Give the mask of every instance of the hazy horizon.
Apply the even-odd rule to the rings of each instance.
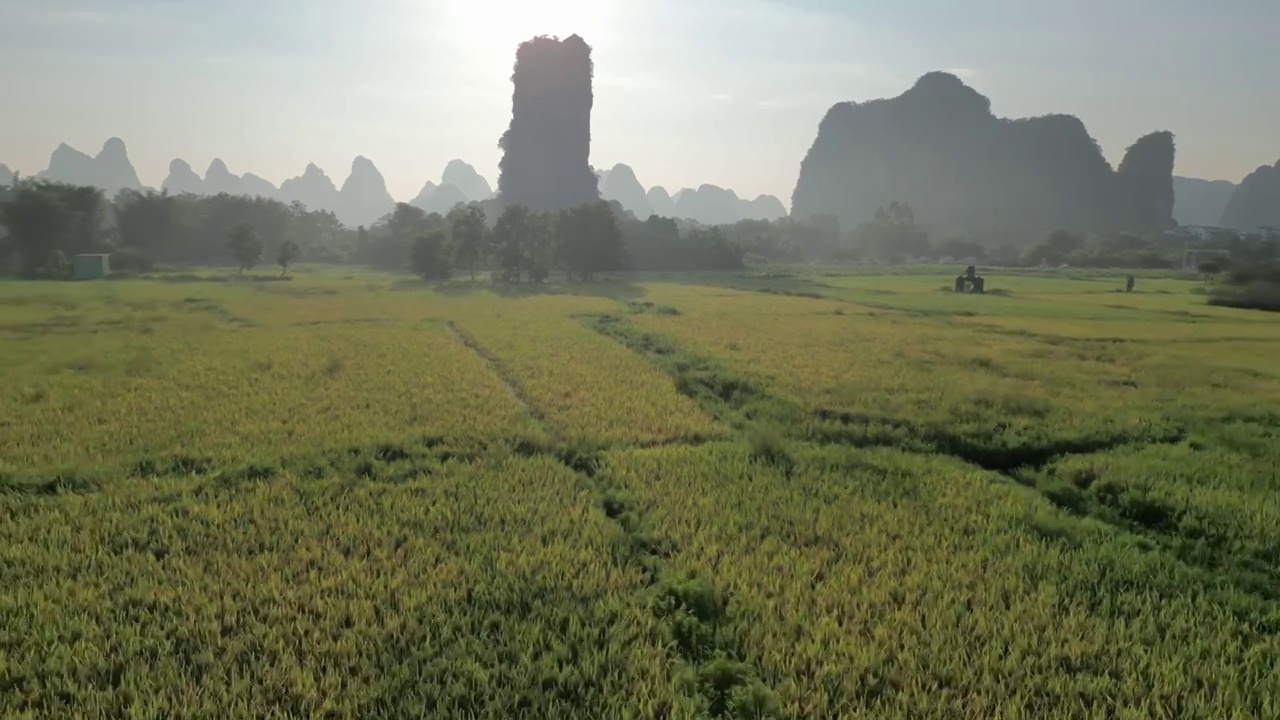
[[[734,189],[742,198],[772,193],[789,205],[800,165],[827,110],[836,102],[897,96],[928,70],[949,69],[991,99],[995,114],[1013,118],[1064,112],[1081,117],[1114,166],[1128,145],[1147,132],[1168,129],[1177,135],[1179,175],[1235,181],[1280,157],[1280,98],[1259,69],[1280,64],[1280,51],[1266,34],[1280,23],[1280,6],[1251,0],[1225,11],[1145,0],[1111,3],[1089,0],[1067,8],[1031,8],[1000,0],[970,3],[961,10],[940,2],[869,3],[852,10],[833,0],[784,3],[761,0],[550,2],[536,9],[510,0],[333,2],[321,7],[295,0],[267,4],[229,0],[215,13],[201,3],[152,0],[0,0],[0,61],[15,71],[2,76],[0,163],[29,176],[46,168],[50,153],[63,142],[93,156],[110,136],[123,138],[143,184],[159,187],[173,158],[185,159],[201,175],[216,156],[235,174],[254,173],[278,185],[314,161],[340,186],[357,155],[374,161],[396,200],[409,200],[454,157],[467,161],[496,186],[499,138],[510,120],[511,70],[517,44],[536,35],[580,35],[595,48],[595,99],[591,163],[600,169],[626,162],[645,186],[662,185],[671,192],[708,183]]]

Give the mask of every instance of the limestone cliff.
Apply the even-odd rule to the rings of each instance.
[[[540,36],[519,46],[513,77],[512,119],[499,144],[504,153],[500,163],[499,194],[503,203],[524,205],[537,211],[552,211],[576,206],[599,199],[598,180],[590,166],[591,114],[593,103],[591,49],[581,37],[573,35],[562,41]]]
[[[602,198],[620,203],[623,208],[642,220],[647,219],[653,212],[645,190],[636,177],[635,173],[628,165],[618,164],[603,174],[603,180],[600,187],[600,193]]]
[[[142,185],[128,157],[126,144],[118,138],[109,138],[97,156],[91,157],[63,143],[51,154],[49,168],[38,174],[39,178],[70,184],[92,186],[103,190],[105,196],[110,200],[122,189],[140,190]]]
[[[852,228],[873,218],[877,208],[895,201],[910,203],[918,221],[939,233],[1002,229],[1030,239],[1056,228],[1103,232],[1121,231],[1157,232],[1172,226],[1172,179],[1173,139],[1170,133],[1153,133],[1131,147],[1119,171],[1113,170],[1083,124],[1074,116],[1056,115],[1020,120],[1001,119],[992,114],[989,100],[951,74],[936,72],[921,77],[911,89],[896,98],[834,105],[821,123],[816,140],[804,160],[792,201],[792,216],[804,219],[816,214],[836,215],[842,228]]]
[[[1221,222],[1224,211],[1236,186],[1233,182],[1222,180],[1212,181],[1195,178],[1174,176],[1173,181],[1175,197],[1174,218],[1179,225],[1200,226],[1217,226]]]
[[[170,162],[168,175],[162,184],[162,190],[174,195],[189,194],[201,195],[204,191],[204,185],[202,179],[185,160],[175,159]]]
[[[339,219],[349,227],[372,225],[385,215],[394,211],[395,201],[387,190],[384,178],[371,161],[363,156],[358,156],[353,162],[351,172],[338,194],[337,203],[334,210]]]
[[[1247,176],[1235,190],[1229,200],[1221,218],[1220,226],[1251,232],[1263,227],[1280,228],[1280,160],[1273,166],[1262,166]]]

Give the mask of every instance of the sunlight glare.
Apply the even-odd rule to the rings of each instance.
[[[614,3],[600,0],[546,0],[539,2],[525,0],[446,0],[443,10],[445,33],[468,51],[491,56],[496,52],[506,60],[513,60],[515,50],[520,43],[539,35],[557,36],[562,39],[576,33],[594,47],[610,39]]]

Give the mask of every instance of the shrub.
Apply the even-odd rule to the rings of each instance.
[[[111,255],[109,261],[113,271],[140,273],[153,271],[154,261],[136,248],[126,247],[114,251]]]
[[[1280,311],[1280,283],[1264,281],[1254,281],[1244,285],[1215,287],[1210,292],[1209,304],[1219,306],[1270,311]]]

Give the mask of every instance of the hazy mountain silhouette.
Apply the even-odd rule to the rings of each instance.
[[[363,156],[358,156],[353,162],[351,172],[338,194],[337,205],[334,212],[343,223],[351,227],[371,225],[394,209],[395,201],[387,190],[384,178],[371,161]]]
[[[1224,227],[1248,231],[1263,227],[1280,228],[1280,160],[1273,166],[1261,166],[1247,176],[1233,192],[1224,210],[1220,223]]]
[[[594,172],[598,179],[597,186],[602,188],[609,174],[609,170],[605,169],[594,169]]]
[[[313,163],[309,163],[301,176],[285,180],[281,185],[277,195],[284,203],[300,202],[311,210],[321,210],[336,211],[339,193],[333,182],[326,173]]]
[[[431,181],[427,181],[416,197],[407,202],[412,206],[422,208],[431,201],[432,197],[438,188],[437,184]]]
[[[1175,196],[1174,219],[1181,225],[1208,226],[1218,226],[1231,196],[1236,188],[1235,184],[1226,180],[1210,181],[1201,179],[1175,176],[1173,180]]]
[[[122,189],[142,189],[142,185],[128,157],[126,145],[121,139],[113,137],[107,140],[97,156],[91,157],[65,144],[61,144],[51,155],[49,167],[36,177],[59,182],[97,187],[101,189],[108,198],[112,198]]]
[[[493,192],[487,180],[477,172],[473,166],[459,159],[455,159],[449,162],[442,175],[441,185],[451,184],[455,186],[466,196],[469,201],[481,201],[486,200],[493,196]]]
[[[240,177],[231,173],[223,161],[215,158],[211,163],[204,176],[204,193],[208,195],[216,195],[224,193],[231,195],[246,195],[245,191]]]
[[[204,184],[202,179],[185,160],[175,159],[169,164],[169,173],[161,186],[162,190],[174,195],[187,193],[199,195],[204,193]]]
[[[1176,226],[1173,216],[1175,197],[1172,175],[1175,161],[1175,149],[1173,133],[1162,131],[1146,135],[1129,147],[1117,170],[1121,203],[1117,210],[1118,229],[1134,231],[1152,231],[1169,229]]]
[[[741,220],[759,220],[772,221],[789,216],[788,212],[780,199],[772,195],[761,195],[750,201],[743,199],[739,201],[739,214]]]
[[[100,174],[94,158],[63,143],[58,146],[53,152],[47,169],[39,173],[37,177],[58,182],[96,186],[100,179]]]
[[[460,203],[467,203],[472,201],[457,186],[450,184],[444,184],[436,187],[434,183],[428,182],[421,193],[413,200],[409,204],[419,208],[428,214],[433,213],[446,214],[456,205]]]
[[[1114,171],[1082,123],[1073,116],[1056,115],[1020,120],[1000,119],[991,113],[989,100],[951,74],[936,72],[923,75],[912,88],[898,97],[859,104],[850,102],[834,105],[822,121],[816,140],[803,161],[792,204],[792,214],[800,219],[823,213],[836,216],[844,229],[872,220],[878,207],[896,201],[910,203],[919,222],[942,232],[1002,228],[1029,238],[1056,228],[1100,231],[1158,231],[1172,226],[1172,190],[1173,136],[1158,132],[1140,139],[1129,150],[1118,171]]]
[[[4,186],[11,185],[14,181],[15,175],[5,164],[0,164],[0,186]]]
[[[252,173],[246,173],[240,178],[242,190],[246,195],[257,196],[268,198],[276,198],[278,194],[278,190],[273,183]]]
[[[684,189],[675,201],[677,217],[696,220],[701,223],[711,225],[731,224],[739,221],[739,198],[731,191],[709,184],[704,184],[695,190]]]
[[[598,179],[590,167],[591,113],[593,104],[591,47],[576,34],[562,41],[546,37],[539,37],[521,44],[518,50],[513,76],[512,121],[499,143],[504,152],[500,164],[499,193],[504,204],[522,204],[537,211],[558,210],[599,199]]]
[[[676,207],[674,202],[663,186],[654,186],[647,193],[646,198],[652,213],[662,217],[673,218],[676,216]]]
[[[617,164],[610,170],[603,173],[603,180],[600,186],[600,196],[607,200],[615,200],[621,204],[624,209],[631,212],[639,219],[647,219],[653,212],[645,190],[636,177],[633,170],[625,164]]]

